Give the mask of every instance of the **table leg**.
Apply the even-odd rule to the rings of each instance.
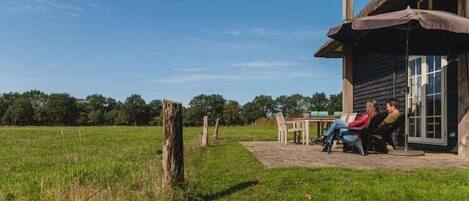
[[[317,129],[317,137],[320,138],[320,131],[321,133],[320,128],[320,122],[319,121],[315,123],[318,125],[316,125]]]
[[[296,131],[294,131],[293,134],[293,143],[296,144]],[[293,124],[293,129],[296,129],[297,128],[297,124],[295,121]]]
[[[324,133],[324,123],[321,119],[321,135],[325,134]]]
[[[309,134],[309,123],[308,121],[304,121],[304,131],[305,129],[304,136],[304,143],[306,143],[306,146],[309,146],[310,139]]]

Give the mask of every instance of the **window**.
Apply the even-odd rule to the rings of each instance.
[[[407,122],[409,135],[409,142],[414,143],[419,143],[439,145],[446,145],[447,141],[446,140],[446,98],[445,91],[446,87],[445,82],[445,71],[447,63],[446,57],[428,55],[430,56],[411,56],[408,72],[408,82],[409,92],[407,98],[407,109],[409,117]]]

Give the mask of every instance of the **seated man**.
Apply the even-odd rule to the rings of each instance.
[[[371,135],[375,134],[379,135],[384,139],[387,136],[382,136],[380,135],[384,135],[383,131],[394,125],[395,122],[399,119],[401,115],[399,110],[400,106],[399,101],[395,99],[391,99],[386,102],[386,108],[388,112],[388,113],[385,119],[381,122],[377,128],[364,131],[362,131],[361,139],[362,139],[365,149],[370,146]],[[386,151],[386,147],[378,147],[378,149],[384,152],[388,152]]]
[[[386,108],[388,112],[388,114],[387,116],[380,125],[381,127],[385,126],[390,125],[396,121],[400,116],[400,110],[399,112],[400,106],[399,101],[395,99],[392,99],[386,102]]]

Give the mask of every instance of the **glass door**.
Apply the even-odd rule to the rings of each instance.
[[[408,104],[407,108],[409,112],[409,118],[407,123],[409,134],[409,142],[414,143],[441,145],[446,145],[446,112],[445,75],[446,75],[445,71],[447,63],[445,57],[437,56],[420,56],[418,57],[412,57],[409,64],[408,79],[409,93],[407,97]]]

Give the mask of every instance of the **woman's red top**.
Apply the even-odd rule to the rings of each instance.
[[[348,125],[348,128],[364,128],[368,127],[369,121],[369,120],[371,117],[372,116],[368,113],[366,113],[359,118],[352,122]],[[354,135],[359,135],[360,133],[360,131],[359,130],[355,130],[353,131],[352,131]]]

